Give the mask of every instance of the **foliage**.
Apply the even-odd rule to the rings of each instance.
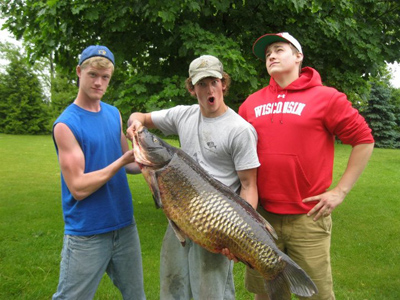
[[[395,141],[399,139],[399,132],[395,131],[396,121],[394,110],[394,106],[390,103],[391,99],[391,92],[390,88],[378,82],[373,82],[367,108],[364,114],[366,119],[366,120],[372,129],[376,147],[383,148],[400,148],[400,145]]]
[[[256,38],[268,32],[288,31],[299,39],[305,52],[305,64],[314,67],[319,71],[326,84],[331,85],[347,93],[353,102],[365,102],[368,91],[367,79],[370,75],[374,76],[385,63],[399,60],[400,23],[399,9],[400,3],[396,0],[381,1],[361,0],[314,0],[310,1],[300,0],[249,1],[237,0],[177,0],[171,1],[143,0],[111,0],[107,1],[75,0],[52,0],[44,1],[24,0],[1,1],[0,8],[6,20],[4,27],[10,30],[18,38],[23,38],[30,47],[28,53],[32,62],[41,57],[54,57],[55,64],[65,70],[71,70],[75,67],[80,52],[88,45],[101,43],[109,46],[116,56],[116,63],[121,75],[129,74],[126,81],[113,81],[117,103],[126,116],[130,110],[145,110],[194,101],[182,89],[189,62],[201,54],[212,54],[219,57],[234,81],[227,102],[234,108],[252,92],[266,84],[268,77],[263,63],[257,60],[251,52],[252,45]]]
[[[400,88],[396,89],[395,88],[391,88],[391,94],[390,105],[392,105],[395,118],[396,126],[395,124],[394,129],[397,133],[396,145],[400,148]]]
[[[0,173],[0,299],[50,299],[57,287],[63,234],[63,224],[60,198],[61,192],[59,167],[53,142],[51,136],[20,136],[0,134],[0,157],[4,157]],[[336,299],[358,299],[379,300],[400,299],[400,258],[398,254],[400,243],[398,236],[400,207],[398,203],[398,179],[400,175],[400,150],[386,149],[375,149],[370,161],[360,179],[341,205],[332,214],[333,222],[331,258]],[[127,176],[132,191],[135,217],[137,222],[141,241],[146,297],[150,300],[159,300],[159,267],[161,243],[167,225],[167,221],[161,210],[156,209],[149,189],[142,175]],[[337,145],[335,154],[334,185],[338,180],[346,167],[351,147],[344,145]],[[236,292],[238,300],[251,300],[255,297],[244,289],[243,264],[239,263],[234,268]],[[104,277],[94,299],[122,299],[120,294],[108,278]]]
[[[68,105],[72,103],[75,98],[77,93],[77,89],[76,84],[70,80],[66,76],[61,73],[56,73],[54,78],[52,78],[51,89],[51,100],[50,107],[51,117],[49,126],[51,126],[50,129],[56,119]]]
[[[251,46],[256,38],[267,32],[289,31],[302,42],[305,55],[305,64],[314,67],[320,72],[325,84],[333,86],[345,92],[353,103],[363,112],[366,108],[370,89],[368,79],[383,76],[385,62],[399,61],[400,22],[398,1],[342,0],[325,1],[321,0],[306,1],[302,0],[248,1],[208,0],[142,1],[134,0],[93,2],[89,0],[77,0],[21,1],[15,0],[0,3],[1,14],[7,20],[3,27],[8,29],[18,38],[23,38],[31,61],[36,63],[40,57],[49,62],[52,73],[52,99],[50,124],[73,97],[73,86],[76,75],[74,71],[79,53],[89,44],[99,43],[109,45],[116,57],[117,67],[104,101],[118,106],[125,121],[132,111],[150,111],[182,104],[190,104],[196,102],[184,88],[188,66],[192,59],[202,54],[213,54],[220,58],[233,81],[230,93],[226,98],[228,105],[235,109],[251,93],[267,83],[268,77],[263,63],[255,58],[251,51]]]
[[[18,48],[14,48],[9,44],[0,44],[2,51],[10,61],[8,65],[5,69],[5,73],[0,75],[0,132],[16,134],[41,134],[49,132],[47,128],[48,118],[48,108],[45,102],[43,102],[44,97],[38,77],[34,73],[31,66],[27,62],[23,55],[20,53]]]

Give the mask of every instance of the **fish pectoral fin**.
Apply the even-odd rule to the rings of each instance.
[[[162,208],[162,206],[159,196],[155,196],[153,193],[153,199],[155,203],[157,209]]]
[[[156,175],[154,171],[149,171],[148,174],[150,177],[150,184],[154,202],[155,202],[156,208],[161,208],[163,207],[160,193]]]
[[[185,236],[186,236],[172,220],[169,220],[169,223],[174,231],[176,236],[181,243],[183,247],[186,245],[186,241]]]

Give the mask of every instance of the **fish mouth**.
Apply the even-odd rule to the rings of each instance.
[[[146,150],[141,146],[140,137],[140,136],[143,132],[144,126],[140,126],[137,130],[134,131],[134,136],[132,142],[134,155],[135,157],[135,161],[138,163],[141,168],[144,166],[153,166],[153,164],[148,159],[146,154]]]

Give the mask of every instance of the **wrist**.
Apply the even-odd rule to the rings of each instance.
[[[335,189],[340,195],[341,197],[345,198],[350,191],[351,189],[351,187],[347,187],[339,185],[337,185]]]

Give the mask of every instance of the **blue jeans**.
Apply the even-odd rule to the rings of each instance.
[[[118,230],[102,234],[87,236],[79,236],[65,235],[63,243],[62,256],[60,267],[60,276],[57,291],[53,296],[53,299],[92,299],[105,272],[106,272],[113,282],[115,286],[119,289],[124,299],[144,300],[145,298],[143,283],[143,272],[140,243],[137,228],[135,223]]]

